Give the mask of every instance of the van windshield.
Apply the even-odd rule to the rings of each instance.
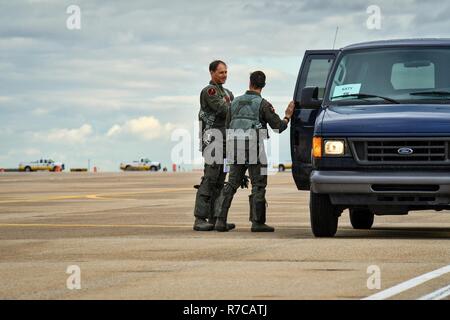
[[[394,101],[400,103],[450,103],[450,48],[409,48],[396,48],[372,49],[364,51],[344,52],[332,76],[331,88],[327,96],[327,104],[372,104],[377,103],[390,104]]]

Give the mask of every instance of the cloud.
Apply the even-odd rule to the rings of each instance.
[[[169,136],[170,132],[175,128],[175,125],[168,123],[162,124],[159,120],[152,116],[145,116],[137,118],[126,121],[123,125],[114,124],[108,131],[106,135],[107,137],[111,137],[123,135],[132,135],[143,140],[151,140],[159,138],[165,136]]]
[[[125,153],[138,155],[142,149],[142,141],[152,140],[152,157],[170,159],[169,143],[163,139],[177,123],[191,128],[196,121],[199,105],[199,92],[209,81],[208,64],[215,59],[227,61],[229,74],[225,87],[238,96],[247,90],[249,71],[262,70],[267,74],[267,85],[262,95],[273,103],[278,113],[282,114],[293,93],[298,72],[305,49],[330,49],[333,44],[336,27],[340,26],[335,48],[358,42],[391,38],[432,37],[449,37],[450,3],[439,1],[400,0],[396,1],[378,0],[375,4],[380,6],[382,14],[382,30],[370,30],[366,29],[367,7],[372,3],[365,0],[350,0],[345,2],[293,0],[232,0],[212,3],[206,0],[189,3],[183,0],[160,1],[136,0],[132,4],[122,1],[76,0],[82,11],[81,30],[67,30],[66,25],[66,9],[70,2],[54,0],[3,1],[0,13],[0,132],[0,150],[11,150],[18,146],[25,148],[37,147],[47,154],[65,155],[78,163],[85,163],[87,158],[106,163],[113,157],[119,161]],[[93,142],[74,152],[72,143],[84,143],[88,139]],[[11,156],[4,160],[15,165],[16,159]],[[282,142],[288,144],[289,134],[283,134]],[[288,147],[280,157],[290,157]],[[226,18],[217,17],[220,12],[226,12]],[[60,129],[53,129],[55,122]]]
[[[0,96],[0,104],[12,102],[13,100],[13,98],[8,96]]]
[[[86,109],[84,110],[94,109],[98,111],[111,112],[116,112],[122,110],[126,111],[131,109],[140,110],[152,108],[153,109],[159,109],[163,110],[169,108],[184,107],[187,105],[198,105],[199,101],[199,95],[166,95],[156,96],[148,98],[144,95],[140,95],[132,90],[127,90],[122,88],[117,90],[86,90],[76,93],[57,93],[51,94],[51,92],[41,98],[37,99],[40,103],[48,105],[65,105],[69,108],[77,107],[77,109]],[[141,85],[136,82],[134,85],[135,89]],[[125,87],[130,83],[126,83]],[[142,82],[141,84],[145,86]]]
[[[49,110],[44,108],[37,108],[32,111],[33,116],[34,115],[39,116],[44,115],[49,113]]]
[[[42,153],[41,152],[39,149],[33,148],[28,148],[23,151],[23,155],[24,154],[28,156],[36,156]]]
[[[114,124],[116,125],[114,125],[109,129],[107,133],[107,137],[111,137],[119,134],[122,132],[122,129],[120,125]]]
[[[171,96],[160,96],[153,98],[149,100],[150,103],[157,104],[162,106],[167,105],[171,106],[174,105],[178,105],[182,106],[189,105],[194,105],[199,103],[199,95],[182,96],[178,96],[175,95]]]
[[[20,149],[13,149],[4,154],[0,154],[0,159],[2,160],[10,158],[19,159],[21,159],[21,161],[30,157],[37,157],[35,158],[42,156],[41,150],[31,147],[30,148]],[[3,166],[1,165],[0,165],[1,168]]]
[[[73,143],[84,143],[89,137],[93,133],[92,126],[88,124],[85,124],[80,127],[81,128],[71,129],[62,128],[64,129],[53,129],[48,131],[40,132],[36,132],[31,135],[35,141],[44,141],[54,143],[70,144]]]

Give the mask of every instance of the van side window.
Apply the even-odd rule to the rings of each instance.
[[[319,99],[323,99],[327,79],[329,72],[333,62],[333,59],[313,59],[310,63],[309,70],[307,74],[306,82],[305,86],[315,86],[319,87]]]

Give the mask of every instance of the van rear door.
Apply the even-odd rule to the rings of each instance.
[[[293,177],[299,190],[309,190],[310,186],[310,181],[309,179],[312,168],[311,158],[312,138],[314,130],[314,126],[316,118],[320,112],[320,108],[303,108],[300,104],[301,92],[304,87],[311,86],[319,88],[319,99],[323,99],[325,89],[328,77],[331,69],[339,50],[310,50],[305,52],[301,67],[298,76],[294,94],[295,108],[295,112],[292,118],[291,127],[291,143],[292,171]]]

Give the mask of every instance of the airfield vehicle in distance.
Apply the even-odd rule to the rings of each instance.
[[[23,162],[19,163],[19,171],[31,172],[34,171],[63,171],[65,167],[64,163],[58,162],[53,161],[55,160],[47,159],[42,159],[38,160],[29,162]]]
[[[121,163],[120,165],[120,169],[124,171],[158,171],[162,168],[160,162],[154,162],[146,158],[142,158],[142,159],[129,162]]]
[[[291,155],[293,163],[292,175],[299,190],[310,190],[310,215],[312,231],[317,237],[333,237],[337,230],[339,217],[344,209],[349,209],[351,225],[356,229],[371,229],[375,215],[406,215],[409,211],[422,210],[450,210],[450,39],[410,39],[369,42],[351,45],[339,50],[322,50],[306,51],[298,77],[294,97],[296,108],[291,124]]]

